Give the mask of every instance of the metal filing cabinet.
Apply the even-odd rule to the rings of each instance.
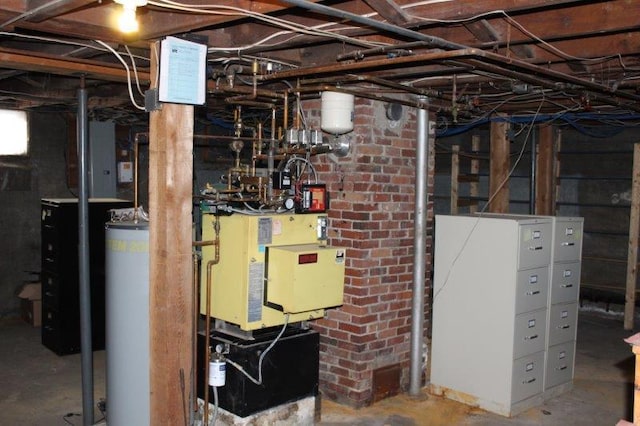
[[[574,371],[580,277],[583,228],[583,219],[574,217],[555,217],[553,224],[554,241],[552,250],[551,277],[549,297],[547,343],[547,354],[545,370],[544,391],[545,398],[549,398],[571,389]]]
[[[42,344],[59,355],[73,354],[80,351],[79,277],[78,244],[78,199],[43,199],[41,205],[41,276],[43,288],[42,319]],[[90,277],[92,312],[92,334],[94,350],[104,349],[105,323],[104,288],[105,273],[104,268],[105,241],[104,234],[105,223],[109,220],[108,209],[130,207],[132,202],[122,200],[108,199],[91,199],[89,205],[89,219]]]
[[[437,215],[436,220],[431,371],[431,389],[433,393],[483,408],[502,415],[511,416],[543,402],[543,385],[548,327],[549,271],[552,249],[552,218],[507,215],[493,216],[451,216]]]

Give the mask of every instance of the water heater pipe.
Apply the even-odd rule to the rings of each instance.
[[[427,188],[428,162],[428,138],[429,124],[427,108],[428,103],[426,98],[422,98],[426,106],[417,110],[417,144],[416,151],[414,229],[414,257],[411,328],[410,345],[410,380],[409,395],[417,396],[421,393],[422,364],[424,325],[424,312],[426,257],[426,229],[428,197]]]
[[[83,76],[81,80],[81,86],[78,92],[77,129],[77,144],[79,164],[78,176],[79,188],[78,212],[79,242],[79,287],[81,358],[82,401],[83,411],[83,426],[89,426],[94,424],[94,419],[93,398],[94,400],[92,333],[90,273],[89,250],[89,235],[88,170],[88,130],[87,93]]]
[[[204,389],[203,420],[204,425],[209,425],[209,386],[207,382],[209,375],[209,360],[211,353],[209,343],[211,328],[211,297],[212,271],[213,266],[219,263],[220,259],[220,246],[219,231],[220,227],[218,214],[216,218],[214,224],[215,238],[213,242],[214,248],[214,255],[213,259],[209,260],[206,265],[206,284],[205,306],[206,310],[205,315],[205,351],[204,362],[205,370],[203,379],[205,384]]]

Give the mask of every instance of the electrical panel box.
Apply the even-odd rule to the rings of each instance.
[[[211,246],[202,247],[201,313],[207,313],[207,288],[209,288],[210,306],[209,313],[212,317],[239,326],[242,330],[249,331],[284,324],[285,313],[289,313],[289,323],[324,317],[324,309],[343,304],[345,249],[326,246],[327,216],[322,214],[281,214],[261,215],[237,214],[216,216],[212,214],[204,214],[202,218],[202,239],[215,240],[215,227],[219,226],[219,261],[215,262],[215,248]]]

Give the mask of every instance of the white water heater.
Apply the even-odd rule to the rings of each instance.
[[[324,91],[321,95],[321,129],[326,132],[335,135],[347,133],[352,131],[354,127],[354,95],[345,93]]]
[[[106,270],[106,388],[109,426],[149,425],[150,420],[149,333],[149,232],[147,223],[121,222],[108,222],[105,230],[106,250],[105,262]]]

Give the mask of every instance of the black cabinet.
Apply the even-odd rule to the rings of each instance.
[[[73,354],[80,351],[79,267],[78,244],[78,199],[43,199],[41,213],[41,273],[43,301],[42,306],[42,344],[59,355]],[[92,341],[94,350],[105,349],[105,305],[104,301],[105,283],[105,224],[109,219],[111,209],[131,207],[132,203],[128,201],[112,199],[91,199],[89,203],[89,256],[92,314]]]

